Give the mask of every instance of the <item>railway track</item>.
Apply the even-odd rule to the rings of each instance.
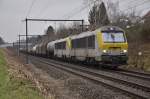
[[[123,70],[122,69],[118,71],[115,72],[117,73],[128,76],[134,77],[140,79],[146,80],[150,81],[150,74],[148,74],[136,72],[132,71],[134,72],[130,71]]]
[[[113,88],[119,91],[123,91],[122,92],[135,97],[138,98],[145,99],[149,99],[150,97],[150,86],[144,84],[140,84],[132,81],[130,80],[126,80],[119,78],[113,77],[113,75],[106,74],[106,73],[104,74],[94,70],[89,69],[84,67],[74,66],[75,65],[65,63],[52,60],[43,58],[40,58],[40,59],[36,57],[33,58],[44,64],[46,64],[50,66],[52,66],[59,69],[66,71],[71,73],[82,77],[95,82],[98,83],[103,84],[103,85],[108,87]]]
[[[134,71],[123,69],[102,69],[106,71],[104,72],[112,72],[117,74],[124,75],[132,77],[139,79],[150,81],[150,73],[145,73]],[[92,67],[94,66],[92,66],[79,65],[77,65],[80,66],[93,69],[96,69]],[[99,69],[99,70],[103,70],[101,69],[103,68]]]
[[[122,74],[127,75],[134,77],[141,78],[139,79],[149,80],[150,82],[150,73],[145,73],[134,71],[127,70],[123,69],[121,69],[118,71],[117,72]]]

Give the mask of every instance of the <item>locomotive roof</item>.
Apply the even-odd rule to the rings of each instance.
[[[88,36],[95,35],[97,31],[104,31],[114,29],[115,30],[122,31],[124,30],[119,27],[115,26],[103,26],[101,27],[100,28],[95,30],[96,31],[90,31],[82,32],[82,33],[70,36],[69,35],[69,38],[73,39],[78,38],[87,37]],[[48,45],[52,43],[61,42],[66,41],[66,40],[68,37],[64,38],[52,41],[48,43]]]
[[[115,26],[104,26],[100,28],[95,30],[95,31],[89,31],[81,33],[76,35],[70,36],[70,38],[75,39],[76,38],[80,38],[88,36],[94,35],[98,32],[97,31],[107,31],[112,29],[115,30],[119,31],[123,31],[124,30],[119,27]]]
[[[80,38],[88,36],[95,35],[95,32],[93,31],[86,31],[88,32],[84,32],[77,35],[70,36],[71,39]]]

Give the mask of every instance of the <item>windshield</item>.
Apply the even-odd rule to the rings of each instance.
[[[111,33],[105,32],[102,33],[103,39],[103,41],[106,43],[113,43],[111,42],[116,43],[120,43],[125,42],[125,40],[124,33],[122,32],[111,32],[113,33],[109,32]]]

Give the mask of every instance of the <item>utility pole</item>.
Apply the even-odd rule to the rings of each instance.
[[[84,32],[84,20],[82,20],[82,32]]]
[[[20,57],[20,34],[19,37],[19,45],[18,54]]]
[[[13,43],[13,49],[14,47],[14,41]]]
[[[28,19],[26,18],[25,22],[26,20],[26,53],[27,51],[26,56],[26,62],[28,65]]]

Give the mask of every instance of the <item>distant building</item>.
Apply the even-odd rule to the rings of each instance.
[[[150,18],[150,11],[144,15],[143,18],[144,19]]]
[[[146,20],[150,19],[150,11],[144,15],[142,19],[143,24]]]

